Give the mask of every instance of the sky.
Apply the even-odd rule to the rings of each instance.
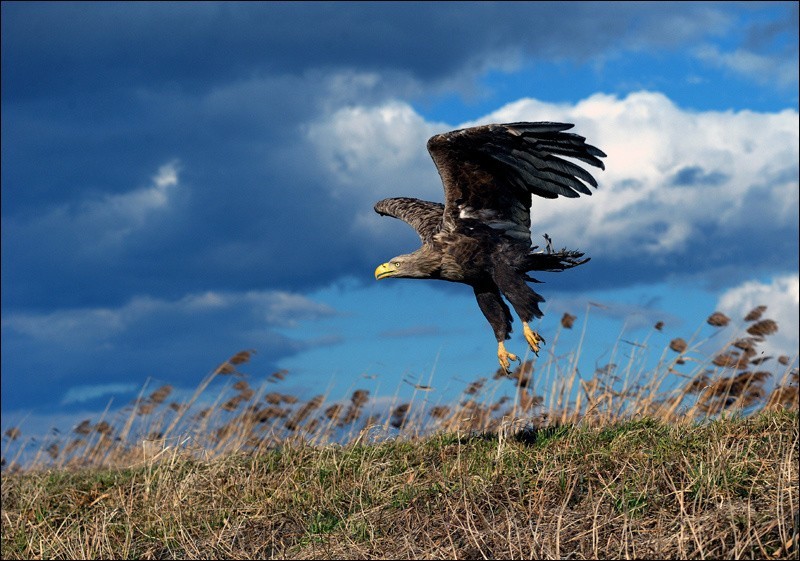
[[[721,310],[733,319],[727,335],[734,337],[749,309],[763,303],[780,326],[768,350],[796,357],[798,346],[798,9],[797,2],[343,3],[78,3],[2,2],[2,424],[36,432],[131,403],[145,384],[172,384],[177,394],[192,392],[207,373],[240,349],[256,350],[245,370],[256,385],[275,370],[289,369],[288,389],[306,398],[324,391],[337,400],[360,386],[379,394],[410,390],[403,380],[431,382],[443,395],[497,369],[496,342],[468,287],[432,281],[374,280],[376,265],[417,248],[420,240],[406,223],[373,213],[372,205],[386,196],[408,196],[442,202],[442,185],[424,144],[435,133],[490,122],[563,121],[608,155],[594,196],[532,202],[532,243],[548,232],[556,246],[583,250],[592,261],[568,272],[539,274],[545,317],[534,325],[547,340],[566,311],[589,325],[583,351],[589,369],[606,361],[618,338],[645,338],[660,352],[672,337],[694,333],[712,311]],[[545,346],[545,352],[563,352],[578,341],[578,328]],[[526,356],[517,319],[508,350]],[[652,333],[655,321],[665,321],[664,332]]]

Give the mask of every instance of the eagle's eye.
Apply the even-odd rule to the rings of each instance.
[[[398,261],[396,261],[392,264],[397,268],[401,267],[400,266],[400,262]]]

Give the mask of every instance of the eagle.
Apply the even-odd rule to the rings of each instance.
[[[467,284],[472,287],[479,307],[491,326],[498,343],[497,356],[501,367],[508,374],[511,361],[520,360],[506,349],[504,342],[510,338],[513,317],[503,298],[507,299],[522,322],[524,336],[530,348],[537,355],[545,339],[529,326],[533,318],[543,317],[539,304],[545,300],[526,283],[539,281],[527,274],[532,271],[562,271],[587,262],[582,252],[571,250],[552,251],[551,238],[545,234],[546,249],[542,251],[531,243],[530,214],[532,195],[550,199],[593,194],[588,186],[597,188],[597,182],[589,172],[566,157],[603,169],[605,153],[586,142],[584,137],[566,131],[575,125],[555,122],[516,122],[470,127],[432,136],[427,143],[427,148],[437,168],[444,187],[444,204],[406,197],[388,198],[375,203],[374,209],[378,214],[403,220],[416,230],[423,246],[411,253],[397,256],[375,268],[375,278],[435,279]]]

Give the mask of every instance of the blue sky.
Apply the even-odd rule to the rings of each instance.
[[[441,202],[442,187],[424,144],[432,134],[481,123],[526,120],[566,121],[609,155],[596,195],[575,200],[535,200],[531,211],[534,243],[547,231],[558,245],[584,250],[593,261],[568,273],[541,275],[545,317],[538,326],[546,339],[566,311],[588,321],[587,370],[603,363],[618,337],[651,338],[653,322],[664,320],[667,327],[652,340],[659,353],[672,337],[690,335],[714,309],[721,309],[738,321],[753,305],[764,304],[781,327],[771,350],[796,356],[798,341],[798,3],[214,3],[2,3],[2,423],[35,430],[130,401],[149,378],[188,392],[216,365],[242,348],[258,351],[246,370],[256,383],[277,369],[289,368],[292,389],[308,397],[327,388],[335,400],[368,380],[379,393],[393,394],[404,378],[428,380],[443,392],[495,371],[495,340],[468,287],[425,281],[373,280],[373,268],[390,257],[416,249],[419,241],[408,225],[373,213],[373,202],[388,196],[413,196]],[[508,349],[523,355],[523,339],[516,329]],[[562,350],[577,342],[577,329],[562,334]]]

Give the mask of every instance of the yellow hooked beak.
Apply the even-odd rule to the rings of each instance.
[[[393,275],[396,271],[396,269],[391,263],[387,262],[380,265],[376,268],[375,273],[375,277],[377,281],[384,277]]]

